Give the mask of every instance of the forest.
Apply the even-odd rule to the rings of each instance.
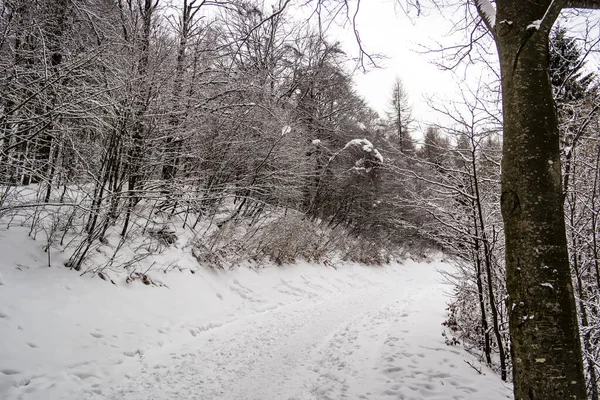
[[[430,250],[444,251],[459,267],[444,277],[453,286],[453,300],[448,306],[447,345],[463,345],[508,381],[513,371],[508,317],[514,307],[507,295],[504,224],[501,209],[501,173],[503,121],[499,78],[495,82],[473,81],[461,86],[461,101],[431,101],[431,113],[448,122],[426,125],[412,116],[410,96],[401,80],[427,77],[401,77],[380,92],[390,100],[387,112],[379,116],[355,90],[356,57],[330,38],[321,17],[347,11],[347,2],[320,2],[299,11],[288,6],[289,0],[273,4],[254,0],[180,0],[0,0],[0,221],[4,228],[26,225],[30,236],[44,243],[49,265],[54,251],[69,255],[64,267],[108,281],[122,270],[132,278],[149,282],[144,262],[185,236],[187,249],[203,266],[227,270],[247,262],[285,264],[300,260],[329,264],[342,259],[376,266],[407,257],[424,258]],[[547,168],[561,180],[569,260],[589,399],[598,399],[600,364],[600,206],[599,81],[592,58],[599,42],[590,31],[574,32],[557,23],[550,32],[548,70],[559,125],[560,167],[549,160]],[[542,283],[539,290],[554,292],[552,283]],[[480,23],[471,27],[475,33],[484,28]],[[467,58],[460,48],[453,57]]]

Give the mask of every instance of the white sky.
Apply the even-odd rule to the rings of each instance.
[[[402,10],[394,6],[395,0],[362,0],[357,18],[357,24],[364,49],[371,53],[378,53],[388,57],[380,63],[382,68],[372,70],[364,74],[357,72],[355,77],[356,89],[367,101],[372,108],[384,116],[391,96],[391,88],[396,76],[400,77],[409,96],[413,107],[413,117],[421,124],[414,133],[424,132],[428,123],[443,122],[444,118],[432,111],[427,104],[426,97],[432,98],[439,103],[447,99],[460,101],[459,82],[460,78],[454,72],[440,70],[433,62],[441,56],[425,53],[425,48],[439,48],[439,43],[456,44],[457,37],[450,38],[448,34],[453,29],[453,22],[460,21],[464,16],[459,8],[452,10],[447,8],[443,10],[444,15],[438,10],[425,10],[423,15],[417,16],[415,10],[411,11],[412,16],[408,17]],[[593,28],[588,27],[593,42],[600,36],[600,12],[586,14],[591,18],[587,20],[581,15],[563,15],[560,24],[583,33],[586,29],[582,24],[587,21]],[[332,31],[330,35],[344,43],[348,53],[353,56],[358,55],[358,48],[351,25],[347,24],[342,29]],[[481,65],[469,70],[464,79],[472,83],[481,75],[488,74]],[[599,54],[592,54],[588,60],[588,69],[597,71]],[[498,62],[494,53],[490,60],[494,63]],[[357,2],[349,2],[354,7]]]
[[[452,27],[450,20],[442,17],[439,13],[434,11],[417,17],[413,9],[412,18],[407,17],[401,9],[395,9],[393,0],[370,0],[361,2],[361,7],[357,19],[357,26],[366,52],[384,55],[388,57],[380,63],[381,68],[373,69],[365,74],[357,72],[355,77],[356,87],[359,93],[365,97],[371,107],[383,116],[391,96],[391,88],[396,76],[401,78],[413,106],[413,117],[422,122],[430,122],[437,119],[429,109],[426,103],[425,97],[434,97],[440,100],[447,98],[455,98],[458,86],[452,72],[441,70],[432,63],[437,57],[432,54],[423,54],[424,46],[435,47],[436,42],[442,41]],[[353,56],[359,52],[351,27],[347,26],[344,32],[337,35]]]

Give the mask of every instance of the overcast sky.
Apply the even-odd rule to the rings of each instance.
[[[363,46],[369,53],[378,53],[388,57],[380,62],[381,68],[371,70],[365,74],[357,72],[355,79],[357,91],[367,99],[371,107],[383,116],[391,96],[391,89],[396,76],[401,78],[412,103],[414,117],[423,121],[435,120],[423,97],[434,97],[441,100],[445,98],[456,97],[457,85],[453,73],[441,70],[433,64],[437,56],[432,54],[424,54],[424,46],[435,47],[437,42],[443,39],[451,29],[450,18],[446,19],[433,10],[426,15],[418,16],[413,12],[413,18],[407,17],[403,11],[394,7],[394,0],[362,1],[357,23]],[[346,27],[343,33],[334,32],[344,43],[350,54],[354,55],[358,53],[356,42],[351,27]]]
[[[382,60],[380,69],[373,69],[365,74],[357,72],[355,79],[357,91],[368,100],[369,105],[383,116],[388,106],[392,84],[396,76],[401,78],[413,106],[413,115],[422,124],[417,130],[423,132],[428,123],[440,121],[440,116],[431,111],[424,98],[433,97],[438,103],[448,99],[460,100],[459,85],[464,87],[465,83],[458,82],[466,77],[447,71],[443,71],[434,65],[435,60],[440,60],[440,56],[425,52],[425,48],[439,48],[440,41],[446,45],[453,44],[462,39],[459,34],[452,37],[448,36],[454,24],[464,16],[464,9],[425,10],[425,15],[417,16],[414,11],[410,18],[401,10],[394,7],[395,0],[362,0],[357,18],[357,24],[363,46],[369,53],[378,53],[388,56],[387,60]],[[343,42],[349,54],[354,55],[358,54],[358,48],[351,26],[332,30],[333,37]],[[560,24],[572,30],[585,31],[584,18],[577,18],[570,14],[566,19],[563,14]],[[600,35],[600,12],[593,12],[590,19],[592,26],[590,38],[595,41]],[[472,84],[481,75],[488,73],[481,67],[469,67],[466,79]],[[588,68],[597,72],[600,56],[592,54],[588,62]],[[492,63],[496,63],[495,54],[489,58]],[[357,2],[348,2],[354,6]]]

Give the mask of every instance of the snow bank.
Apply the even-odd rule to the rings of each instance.
[[[146,286],[140,280],[126,285],[124,276],[112,275],[117,285],[63,268],[61,255],[55,255],[50,269],[41,243],[27,238],[24,227],[0,232],[0,270],[4,283],[0,288],[0,399],[224,399],[340,399],[345,392],[351,398],[377,399],[398,398],[445,398],[444,393],[475,399],[502,399],[509,392],[491,371],[481,376],[463,362],[465,354],[461,349],[445,346],[441,334],[445,300],[436,269],[439,265],[411,263],[380,268],[345,265],[334,268],[307,264],[259,269],[241,268],[226,272],[200,268],[195,274],[188,270],[149,274],[164,286]]]

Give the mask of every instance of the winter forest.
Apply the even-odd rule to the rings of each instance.
[[[374,111],[356,89],[354,78],[376,62],[353,22],[361,0],[270,1],[245,0],[0,0],[0,221],[2,257],[19,262],[24,241],[40,248],[40,266],[61,268],[78,279],[94,279],[107,287],[142,283],[147,293],[167,285],[159,277],[184,270],[196,275],[200,267],[224,274],[238,269],[306,262],[335,268],[342,263],[360,264],[376,271],[405,259],[423,263],[437,253],[451,266],[438,274],[449,294],[442,324],[434,324],[435,333],[449,349],[463,348],[477,364],[459,361],[471,373],[497,376],[501,382],[515,382],[514,399],[600,399],[600,76],[598,72],[598,15],[572,8],[600,8],[596,1],[554,2],[544,0],[523,14],[538,16],[519,32],[523,38],[513,65],[506,61],[505,40],[520,22],[508,19],[515,0],[401,3],[400,14],[440,8],[453,10],[460,44],[428,51],[440,68],[471,76],[460,87],[458,101],[429,100],[430,124],[412,113],[414,101],[402,81],[428,78],[401,76],[379,92],[389,102],[385,114]],[[574,390],[526,383],[561,370],[538,354],[549,338],[534,342],[540,329],[561,343],[553,322],[540,318],[543,312],[511,292],[511,285],[527,281],[525,260],[537,259],[514,254],[542,254],[533,268],[552,270],[553,251],[531,226],[513,222],[513,211],[527,206],[512,177],[520,174],[535,187],[528,162],[512,162],[520,136],[507,131],[530,132],[505,105],[521,103],[521,96],[508,90],[517,79],[539,35],[548,55],[538,69],[547,75],[552,94],[550,120],[556,119],[558,145],[531,141],[533,147],[547,148],[559,158],[541,158],[541,170],[555,181],[562,207],[548,206],[544,190],[534,193],[540,218],[553,218],[565,227],[565,275],[552,280],[540,272],[528,292],[533,298],[568,298],[573,302],[574,345],[581,353],[566,352],[556,363],[581,359],[583,382]],[[336,20],[352,31],[359,49],[352,53],[327,30]],[[528,358],[546,372],[517,373],[515,359]],[[539,106],[527,118],[546,115],[534,89],[526,96]],[[306,399],[347,398],[332,390]],[[18,374],[0,361],[0,371],[7,377]],[[11,390],[34,386],[31,376]],[[0,384],[0,396],[17,396]],[[244,398],[214,394],[199,398]],[[0,296],[0,324],[5,322],[2,300]],[[577,364],[567,380],[576,382]],[[8,286],[0,274],[0,294]],[[186,265],[174,253],[190,256]],[[135,398],[102,395],[92,390],[100,398]],[[531,236],[532,247],[519,241]],[[535,73],[526,81],[535,87]],[[241,289],[244,300],[253,293]]]

